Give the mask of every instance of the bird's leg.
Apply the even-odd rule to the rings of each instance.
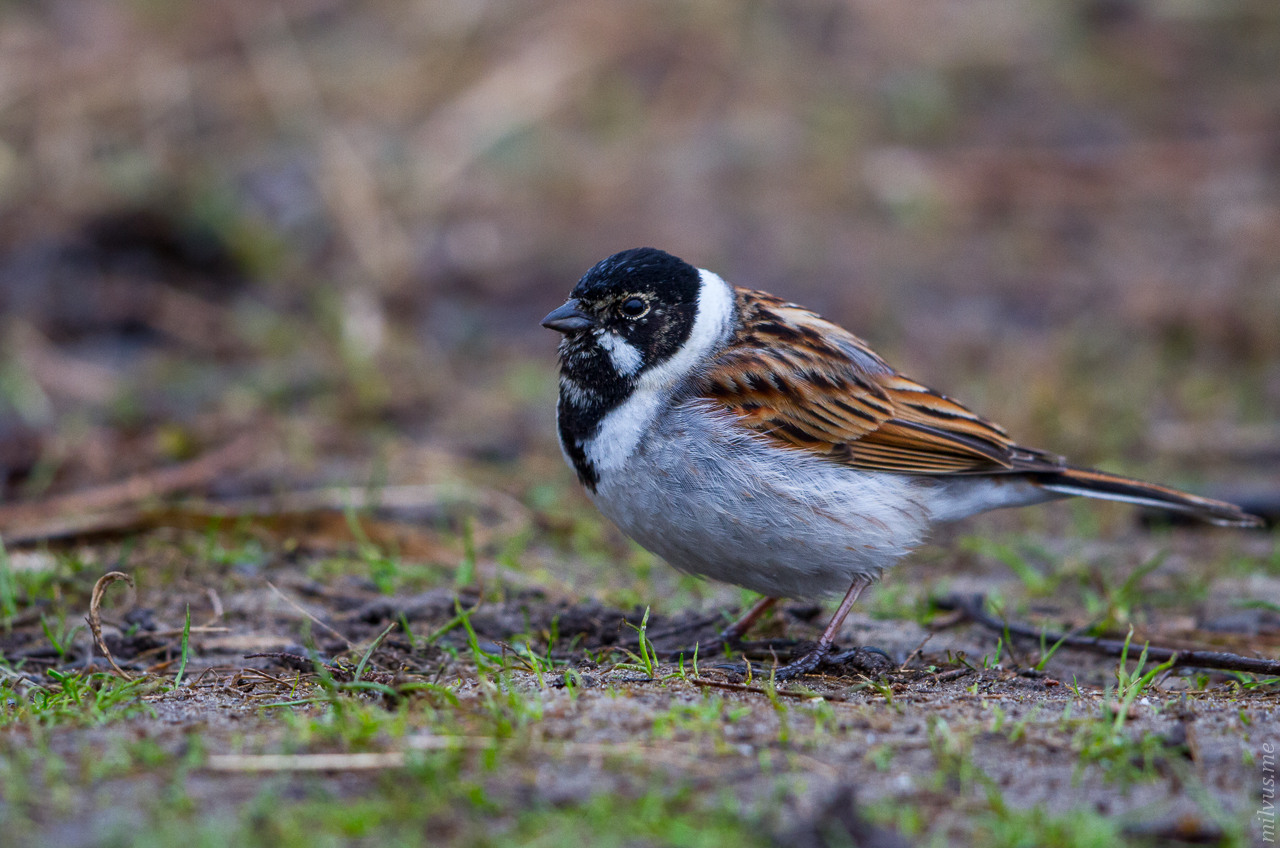
[[[718,638],[722,645],[728,645],[740,641],[750,628],[771,608],[779,601],[778,597],[766,596],[757,601],[754,605],[736,620],[721,631]]]
[[[740,641],[747,632],[760,618],[767,611],[778,602],[779,598],[766,596],[762,598],[736,620],[721,631],[709,648],[714,653]],[[680,649],[672,652],[671,657],[674,660],[693,655],[694,649]]]
[[[784,680],[810,672],[820,664],[823,658],[833,645],[845,619],[861,593],[872,581],[869,577],[860,576],[855,579],[838,608],[817,642],[811,650],[788,663],[773,670],[772,674],[776,680]]]

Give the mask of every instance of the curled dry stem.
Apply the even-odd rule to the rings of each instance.
[[[103,654],[117,675],[126,680],[133,679],[117,665],[102,636],[100,613],[101,603],[107,587],[114,582],[122,581],[128,584],[131,588],[135,585],[132,577],[122,572],[114,571],[105,574],[96,581],[92,591],[90,607],[87,618],[95,643]]]

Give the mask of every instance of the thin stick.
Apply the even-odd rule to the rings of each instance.
[[[206,758],[204,769],[225,772],[283,772],[394,769],[405,767],[408,751],[471,750],[486,750],[503,742],[497,737],[463,736],[455,737],[423,735],[404,739],[404,750],[385,752],[301,754],[285,755],[214,754]],[[567,754],[598,756],[637,754],[653,755],[663,753],[662,749],[641,746],[621,750],[616,744],[561,740],[549,743],[549,747]]]
[[[925,637],[907,657],[898,669],[901,672],[906,671],[909,664],[916,656],[920,654],[925,645],[932,639],[935,634],[930,631]]]
[[[352,641],[335,629],[321,620],[289,597],[268,580],[265,584],[282,599],[300,613],[325,630],[345,643],[349,650],[355,651],[356,647]]]
[[[270,682],[284,686],[293,686],[292,682],[276,676],[271,675],[263,670],[254,668],[245,668],[237,671],[237,677],[252,674],[261,677]]]
[[[199,486],[231,468],[248,463],[261,441],[261,435],[255,432],[240,437],[225,445],[188,462],[140,473],[124,480],[49,498],[37,502],[19,503],[0,507],[0,528],[7,529],[6,538],[15,543],[24,544],[44,538],[40,529],[48,525],[56,527],[62,518],[112,510]]]
[[[939,609],[960,611],[971,621],[997,633],[1051,643],[1060,643],[1066,647],[1117,657],[1124,655],[1126,644],[1123,640],[1088,637],[1042,631],[1024,624],[1007,623],[987,613],[985,609],[985,595],[952,595],[934,602]],[[1262,675],[1280,675],[1280,660],[1247,657],[1225,652],[1182,650],[1154,646],[1147,643],[1147,655],[1149,662],[1160,663],[1172,660],[1173,666],[1245,672]]]
[[[135,585],[131,576],[119,571],[108,572],[98,579],[93,587],[89,612],[86,620],[89,625],[96,644],[118,676],[126,680],[133,679],[118,666],[106,644],[102,635],[100,610],[102,601],[106,588],[111,584],[118,581],[123,581],[131,587]]]
[[[214,666],[208,666],[189,684],[189,688],[194,689],[201,685],[205,677],[214,671]]]
[[[403,768],[406,762],[406,755],[402,752],[380,753],[339,753],[292,755],[210,755],[205,764],[205,769],[222,772],[289,772],[374,770]]]

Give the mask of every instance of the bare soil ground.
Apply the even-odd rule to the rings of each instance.
[[[1118,678],[1117,660],[1001,635],[928,608],[929,590],[986,591],[1052,629],[1099,626],[1111,616],[1139,624],[1133,641],[1280,656],[1280,611],[1262,600],[1280,594],[1273,540],[1220,533],[1130,534],[1108,546],[1163,551],[1151,565],[1103,575],[1083,557],[1078,571],[1040,575],[1050,585],[1030,586],[1001,567],[965,566],[941,550],[890,575],[882,599],[850,619],[843,641],[885,651],[784,685],[727,668],[735,662],[714,652],[673,664],[668,652],[711,639],[735,602],[722,591],[693,603],[678,596],[703,589],[659,572],[647,622],[640,606],[622,610],[565,590],[512,585],[491,544],[479,547],[465,587],[453,568],[406,575],[410,562],[371,549],[328,556],[283,544],[245,522],[238,531],[158,531],[64,551],[9,554],[11,573],[20,585],[43,573],[43,586],[15,609],[0,647],[8,663],[4,810],[11,833],[28,833],[31,844],[163,844],[190,830],[208,843],[275,844],[312,832],[412,841],[414,833],[461,842],[553,842],[576,835],[609,844],[691,844],[725,839],[833,845],[851,830],[862,845],[995,840],[1001,844],[1103,844],[1109,839],[1244,845],[1261,833],[1256,819],[1265,746],[1280,736],[1277,682],[1250,675],[1168,669],[1139,681],[1156,664],[1129,662]],[[746,651],[766,664],[790,640],[815,637],[825,612],[794,603],[765,623]],[[107,567],[135,575],[140,587],[110,586],[103,611],[104,642],[130,684],[114,678],[82,622],[92,581]],[[523,556],[554,563],[576,557],[552,536],[534,536]],[[1272,565],[1209,575],[1197,565],[1228,550],[1234,560]],[[391,593],[370,578],[388,563],[399,570]]]

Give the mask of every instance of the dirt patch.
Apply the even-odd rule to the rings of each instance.
[[[340,811],[372,817],[380,834],[414,826],[466,835],[559,827],[603,802],[665,810],[671,823],[692,815],[747,840],[831,839],[831,826],[857,833],[870,844],[897,845],[920,836],[966,841],[993,828],[1056,829],[1078,835],[1085,826],[1136,839],[1173,837],[1227,845],[1253,827],[1264,745],[1280,737],[1280,691],[1247,676],[1186,670],[1139,679],[1150,668],[1086,653],[1042,644],[1003,636],[935,611],[915,620],[850,616],[842,646],[875,646],[874,663],[832,667],[784,685],[744,673],[740,653],[665,661],[668,652],[711,640],[732,609],[684,609],[668,615],[550,596],[546,591],[440,587],[387,595],[352,574],[322,583],[303,578],[310,557],[245,569],[242,563],[204,564],[157,586],[164,562],[105,546],[97,554],[139,574],[139,588],[111,587],[103,616],[104,641],[132,684],[111,677],[83,627],[74,625],[92,571],[62,575],[58,599],[20,609],[0,641],[8,669],[7,786],[6,815],[63,845],[91,845],[138,830],[171,835],[175,820],[212,833],[220,822],[248,839],[286,834],[308,816],[343,821]],[[783,605],[742,650],[766,666],[822,627],[813,604]],[[1215,644],[1262,655],[1277,653],[1280,629],[1269,614],[1212,620]],[[1211,606],[1152,611],[1144,638],[1174,637],[1168,626],[1197,628]],[[1044,623],[1073,621],[1073,605],[1043,598],[1020,608]],[[414,811],[404,793],[411,783],[442,802]],[[988,575],[982,583],[997,594],[1026,592],[1006,576]],[[179,797],[177,819],[165,820],[148,798]],[[72,797],[58,795],[67,772],[83,775]],[[470,787],[468,800],[439,788],[445,778]],[[46,705],[77,685],[79,696],[55,711]],[[182,685],[172,686],[186,639]]]

